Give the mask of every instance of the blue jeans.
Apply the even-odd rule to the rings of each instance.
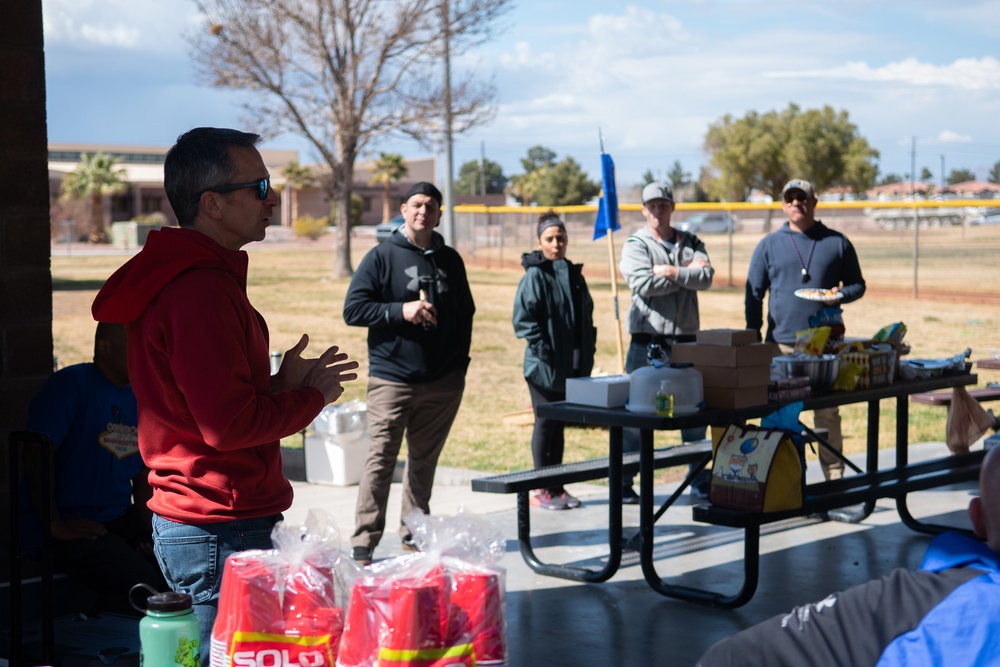
[[[628,373],[648,365],[646,345],[631,342],[626,358],[625,371]],[[638,429],[623,428],[623,453],[638,452],[640,448],[640,437]],[[707,427],[694,427],[680,430],[682,442],[688,442],[697,441],[705,438],[707,431]],[[633,482],[632,476],[626,474],[623,478],[623,486],[630,487]],[[669,360],[670,348],[665,346],[664,351]]]
[[[166,582],[173,591],[187,593],[192,597],[193,611],[200,621],[200,643],[201,665],[205,667],[209,665],[211,634],[215,620],[225,559],[231,554],[251,549],[272,549],[271,532],[275,524],[283,518],[280,514],[264,517],[211,524],[192,525],[174,522],[154,514],[153,521],[154,552]]]

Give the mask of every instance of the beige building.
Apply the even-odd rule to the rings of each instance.
[[[129,186],[127,192],[103,198],[105,219],[112,223],[155,218],[158,214],[169,224],[177,224],[163,187],[163,163],[168,147],[79,144],[49,144],[48,150],[49,190],[51,205],[51,236],[59,241],[84,239],[90,228],[90,202],[60,200],[59,193],[63,178],[77,168],[82,154],[101,152],[117,158]],[[324,218],[330,214],[331,204],[325,192],[315,184],[294,192],[282,173],[287,164],[299,161],[299,151],[262,149],[261,155],[272,177],[272,186],[280,194],[281,204],[275,224],[291,225],[293,198],[298,198],[298,214]],[[373,161],[360,161],[355,166],[354,191],[361,199],[362,209],[361,225],[376,225],[382,221],[384,186],[369,184]],[[402,197],[412,184],[419,181],[436,182],[436,160],[432,157],[406,159],[408,174],[400,182],[393,184],[390,207],[393,212],[398,211]],[[318,179],[329,173],[324,164],[309,165]]]

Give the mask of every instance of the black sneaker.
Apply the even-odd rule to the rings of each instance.
[[[622,503],[632,505],[639,504],[640,497],[631,485],[623,486],[622,495]]]
[[[355,546],[352,550],[352,559],[363,566],[367,566],[371,564],[373,560],[373,553],[370,548],[362,546]]]
[[[420,551],[412,536],[409,536],[402,538],[401,542],[403,550],[409,552],[418,552]]]

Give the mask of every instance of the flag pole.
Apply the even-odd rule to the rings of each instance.
[[[613,303],[619,367],[619,374],[624,374],[625,370],[624,352],[619,309],[619,305],[617,271],[615,265],[615,250],[613,238],[613,231],[607,233],[609,257],[609,273],[611,284],[612,297]]]
[[[606,235],[608,240],[608,263],[613,305],[613,310],[617,348],[617,357],[619,374],[625,374],[625,358],[620,317],[617,274],[615,263],[615,251],[612,225],[610,225]],[[600,152],[604,154],[603,134],[599,127],[599,138]],[[617,211],[608,211],[608,220],[617,219]],[[605,200],[609,202],[608,193],[604,191]],[[617,206],[617,198],[615,198],[615,206]]]

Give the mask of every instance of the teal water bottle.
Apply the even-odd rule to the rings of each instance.
[[[137,584],[130,591],[130,604],[145,615],[139,623],[140,647],[140,667],[198,667],[200,663],[200,624],[192,609],[192,600],[189,594],[172,592],[160,593],[146,584]],[[144,608],[136,604],[132,598],[137,589],[145,589],[151,593]]]

